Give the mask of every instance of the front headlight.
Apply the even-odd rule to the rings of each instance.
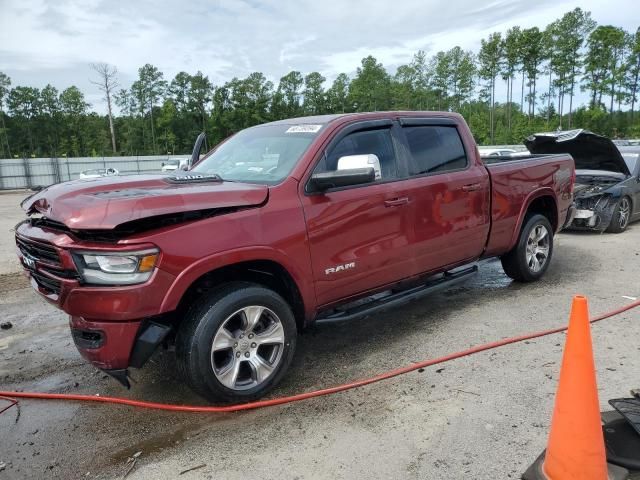
[[[599,210],[604,209],[607,205],[610,199],[610,195],[603,194],[599,195],[596,194],[576,199],[576,205],[578,209],[595,210]]]
[[[128,285],[142,283],[149,279],[155,266],[159,253],[158,249],[147,249],[142,251],[122,252],[97,252],[79,251],[72,254],[80,275],[87,284],[104,285]]]

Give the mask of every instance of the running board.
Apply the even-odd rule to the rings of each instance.
[[[393,307],[399,306],[432,293],[448,288],[465,280],[474,275],[478,272],[478,265],[473,266],[451,272],[446,272],[441,276],[422,285],[394,293],[372,301],[349,308],[343,309],[333,309],[326,313],[319,315],[316,319],[316,323],[325,323],[351,320],[372,314]]]

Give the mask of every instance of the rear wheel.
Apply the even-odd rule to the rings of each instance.
[[[292,312],[285,300],[273,291],[258,285],[244,282],[233,282],[210,294],[188,312],[178,333],[176,341],[176,352],[179,368],[190,385],[196,392],[209,400],[227,402],[246,401],[261,397],[277,384],[289,367],[295,349],[296,337],[296,323]]]
[[[625,196],[620,199],[614,210],[613,216],[610,224],[607,229],[608,232],[615,233],[621,233],[625,231],[629,223],[632,208],[631,207],[631,202],[629,198]]]
[[[546,271],[550,262],[553,251],[553,230],[549,221],[545,216],[538,214],[533,214],[526,219],[515,247],[501,258],[501,263],[506,274],[514,280],[522,282],[531,282],[540,279]]]

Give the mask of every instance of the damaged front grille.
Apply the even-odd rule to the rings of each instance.
[[[53,245],[42,242],[37,242],[23,237],[15,236],[16,243],[22,254],[36,261],[40,261],[55,266],[61,266],[60,258],[57,250]]]

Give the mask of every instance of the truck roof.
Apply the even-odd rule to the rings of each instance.
[[[398,116],[431,117],[444,117],[453,118],[458,116],[458,114],[448,112],[434,111],[379,111],[375,112],[369,112],[347,113],[297,117],[270,122],[261,125],[273,125],[304,124],[324,125],[339,119],[356,118],[364,117],[373,118],[393,118]]]

